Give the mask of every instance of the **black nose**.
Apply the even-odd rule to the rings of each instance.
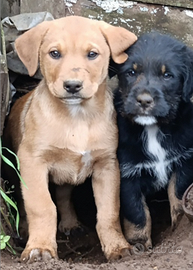
[[[78,80],[66,80],[68,81],[64,81],[63,86],[66,91],[73,94],[79,92],[82,88],[82,82]]]
[[[136,99],[140,106],[145,108],[148,107],[153,104],[154,101],[151,95],[147,93],[141,93],[143,94],[139,94]]]

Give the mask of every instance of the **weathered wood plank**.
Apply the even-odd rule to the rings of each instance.
[[[1,17],[4,18],[9,16],[13,16],[19,14],[20,12],[19,0],[1,0]]]
[[[3,29],[1,23],[0,24],[0,41],[1,45],[0,58],[0,83],[1,81],[0,88],[0,114],[1,112],[0,119],[0,136],[2,136],[5,118],[6,117],[7,109],[9,104],[10,94],[9,81],[7,64],[6,59],[6,55],[5,42]]]

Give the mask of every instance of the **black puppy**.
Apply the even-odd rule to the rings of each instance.
[[[118,118],[119,135],[118,158],[120,163],[121,177],[121,206],[124,217],[124,231],[126,239],[133,244],[136,243],[143,243],[147,249],[152,246],[151,239],[151,220],[146,201],[146,197],[163,188],[168,188],[168,193],[171,210],[172,228],[176,226],[178,217],[181,212],[181,199],[183,194],[186,189],[193,181],[193,105],[190,100],[193,93],[193,51],[184,44],[169,36],[157,33],[149,33],[141,36],[136,43],[127,50],[129,56],[127,61],[121,65],[116,65],[111,62],[111,69],[116,70],[118,74],[119,82],[119,88],[116,92],[115,97],[115,106],[117,110]]]

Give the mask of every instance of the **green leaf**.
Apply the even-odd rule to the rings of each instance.
[[[7,148],[6,147],[2,147],[2,143],[0,138],[0,153],[2,160],[15,170],[20,180],[27,189],[27,186],[25,182],[22,178],[19,172],[18,172],[20,169],[20,165],[19,160],[16,154]],[[15,156],[17,164],[17,170],[15,167],[13,163],[7,158],[2,154],[2,149],[5,149],[13,155]]]
[[[18,209],[16,205],[5,193],[1,187],[0,189],[0,193],[3,199],[9,204],[16,210],[16,228],[18,236],[19,234],[19,230],[18,232],[19,224],[19,213]]]
[[[8,242],[5,244],[7,244],[7,248],[8,246],[9,248],[14,255],[16,255],[16,252]]]
[[[5,147],[2,147],[2,149],[5,149],[15,157],[17,164],[17,169],[20,170],[20,164],[19,160],[17,156],[14,152],[9,149]]]
[[[6,245],[6,243],[2,241],[1,240],[0,247],[1,251],[3,249],[5,249]]]
[[[27,185],[26,184],[17,170],[12,162],[2,154],[1,153],[2,160],[15,170],[20,180],[27,189]]]
[[[9,241],[10,240],[10,236],[9,235],[5,235],[7,236],[4,236],[3,240],[5,243]]]

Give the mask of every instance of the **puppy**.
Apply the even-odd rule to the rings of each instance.
[[[97,210],[97,223],[96,228],[106,259],[115,259],[121,256],[124,250],[130,248],[122,233],[119,220],[119,207],[120,173],[116,153],[118,139],[115,113],[111,93],[106,84],[110,54],[116,63],[122,63],[128,58],[124,50],[136,41],[136,36],[124,28],[114,27],[104,22],[92,20],[76,16],[72,16],[51,21],[42,23],[25,33],[16,40],[15,47],[20,58],[28,70],[30,76],[33,76],[37,69],[39,61],[43,78],[37,88],[17,101],[12,109],[4,135],[5,141],[17,154],[19,158],[21,175],[27,186],[21,185],[23,198],[27,215],[29,235],[28,242],[21,256],[21,260],[30,262],[41,259],[46,260],[57,257],[56,231],[56,208],[51,198],[48,188],[49,180],[60,186],[56,193],[58,209],[61,219],[59,227],[62,231],[76,227],[78,223],[70,201],[72,185],[77,185],[84,182],[87,177],[92,174],[92,182]]]
[[[112,69],[118,73],[119,87],[115,94],[115,105],[117,112],[119,135],[118,158],[120,164],[121,176],[121,207],[124,217],[124,233],[128,241],[133,244],[138,243],[142,243],[148,248],[152,248],[151,233],[151,217],[146,203],[146,199],[160,189],[168,189],[168,193],[171,210],[172,228],[174,229],[177,223],[178,218],[181,214],[181,202],[182,196],[187,187],[193,182],[193,176],[192,172],[193,164],[193,105],[190,100],[193,93],[193,51],[184,44],[167,35],[152,33],[142,35],[135,44],[126,51],[129,57],[127,61],[121,65],[111,64],[111,77],[113,74]]]

